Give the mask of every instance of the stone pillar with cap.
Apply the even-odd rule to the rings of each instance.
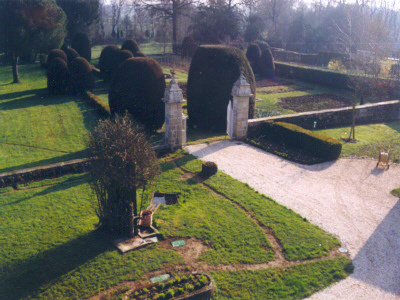
[[[179,87],[175,79],[175,74],[174,70],[171,70],[172,79],[165,91],[163,100],[165,103],[165,142],[167,146],[171,149],[181,148],[186,145],[186,118],[182,112],[182,105],[185,101],[184,102],[182,91]]]
[[[236,114],[236,118],[234,118],[233,131],[235,139],[243,139],[247,137],[248,125],[249,103],[249,99],[252,95],[250,85],[246,80],[242,72],[239,78],[234,84],[232,91],[233,100],[232,103],[232,108]]]

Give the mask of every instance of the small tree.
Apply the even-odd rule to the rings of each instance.
[[[92,159],[90,165],[90,185],[97,197],[97,203],[96,212],[99,218],[99,224],[105,230],[114,234],[132,234],[133,216],[138,216],[136,192],[139,188],[144,191],[146,187],[159,173],[159,168],[154,151],[146,139],[144,134],[139,126],[134,123],[127,114],[123,117],[116,115],[113,120],[109,119],[100,121],[98,125],[94,130],[89,139],[88,146]]]

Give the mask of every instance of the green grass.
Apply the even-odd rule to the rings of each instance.
[[[328,234],[299,215],[291,210],[278,204],[270,198],[256,192],[246,184],[240,182],[221,172],[219,172],[205,181],[205,183],[224,195],[241,206],[248,211],[259,221],[265,226],[271,228],[281,244],[285,253],[285,257],[289,260],[295,260],[315,258],[325,255],[334,247],[341,244],[336,238]],[[178,164],[187,171],[195,173],[201,171],[201,162],[191,155],[187,155],[177,160]]]
[[[174,250],[167,250],[155,245],[120,255],[110,242],[110,238],[94,230],[98,220],[94,213],[95,197],[87,184],[85,174],[64,176],[65,177],[20,186],[23,190],[9,191],[0,197],[0,299],[83,299],[126,280],[136,280],[143,277],[147,271],[163,269],[164,264],[180,264],[184,261]],[[183,173],[172,162],[162,163],[163,173],[158,177],[153,188],[145,193],[146,206],[149,193],[153,190],[165,192],[179,192],[181,196],[178,204],[160,207],[154,215],[154,223],[164,236],[176,239],[184,237],[197,237],[210,246],[210,250],[203,252],[199,259],[208,264],[254,263],[270,261],[273,257],[270,244],[261,228],[240,209],[223,197],[190,179],[179,179]],[[268,281],[269,276],[284,280],[284,286],[301,287],[309,294],[332,282],[331,276],[336,280],[347,276],[343,272],[348,261],[343,262],[339,259],[331,263],[323,262],[322,267],[316,263],[285,269],[276,269],[254,272],[260,276],[259,282]],[[241,273],[230,273],[214,272],[221,297],[230,297],[225,295],[228,291],[247,299],[247,295],[254,293],[254,299],[258,298],[253,279],[244,273],[241,284],[235,285],[231,279]],[[218,182],[232,188],[236,192],[244,190],[237,198],[232,197],[235,202],[240,202],[239,198],[244,197],[252,204],[259,195],[239,182],[226,176],[224,184],[217,178]],[[290,223],[299,226],[298,216],[289,210],[281,207],[280,217],[290,235],[293,228]],[[201,162],[186,156],[179,162],[185,167],[194,171]],[[259,210],[277,210],[278,204],[269,205],[265,196]],[[288,295],[287,288],[265,286],[264,289],[275,290],[276,295]],[[305,231],[321,231],[314,226],[306,225],[300,228]],[[222,187],[214,186],[218,191],[230,196]],[[242,291],[246,283],[248,289],[247,293]],[[207,183],[211,185],[214,181],[210,178]],[[330,240],[330,236],[325,234],[325,239]],[[311,249],[309,257],[315,253]],[[253,212],[257,219],[262,218]],[[310,224],[302,219],[304,224]],[[325,266],[331,264],[337,267]],[[182,150],[175,154],[180,155]]]
[[[348,272],[352,272],[352,266],[350,260],[346,258],[332,259],[289,267],[284,269],[278,268],[255,271],[215,272],[210,272],[216,283],[217,289],[215,299],[244,299],[248,300],[269,299],[303,299],[320,290],[348,276]]]
[[[10,84],[11,66],[0,66],[0,125],[2,129],[0,136],[0,173],[12,170],[36,166],[46,165],[51,163],[84,157],[86,156],[85,138],[97,120],[97,116],[89,105],[79,97],[65,96],[52,96],[48,94],[45,72],[39,64],[33,65],[21,65],[19,69],[21,84]]]
[[[392,189],[391,193],[393,196],[398,197],[400,198],[400,188],[398,188],[393,190]]]
[[[355,137],[358,143],[347,143],[343,142],[342,148],[341,157],[369,157],[378,158],[379,148],[381,146],[387,146],[391,145],[391,151],[390,160],[397,162],[400,162],[400,122],[390,122],[392,123],[387,123],[364,125],[355,126]],[[342,128],[319,130],[316,132],[341,140],[341,138],[349,138],[350,127],[340,127]]]

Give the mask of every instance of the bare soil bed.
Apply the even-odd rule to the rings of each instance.
[[[292,110],[298,112],[314,111],[318,110],[338,108],[345,107],[353,105],[352,104],[351,100],[334,95],[330,94],[322,94],[320,95],[310,95],[295,97],[281,98],[277,105],[283,108]]]

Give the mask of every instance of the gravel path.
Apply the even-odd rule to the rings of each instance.
[[[389,193],[392,189],[400,187],[400,164],[392,164],[388,170],[376,169],[376,160],[344,159],[312,166],[306,166],[290,162],[240,142],[232,141],[224,141],[208,145],[202,144],[185,147],[187,151],[203,160],[216,162],[220,170],[241,181],[247,183],[256,190],[274,199],[279,203],[292,209],[330,233],[338,237],[344,247],[348,249],[355,267],[354,273],[346,279],[308,298],[325,300],[334,299],[400,299],[400,200]]]

